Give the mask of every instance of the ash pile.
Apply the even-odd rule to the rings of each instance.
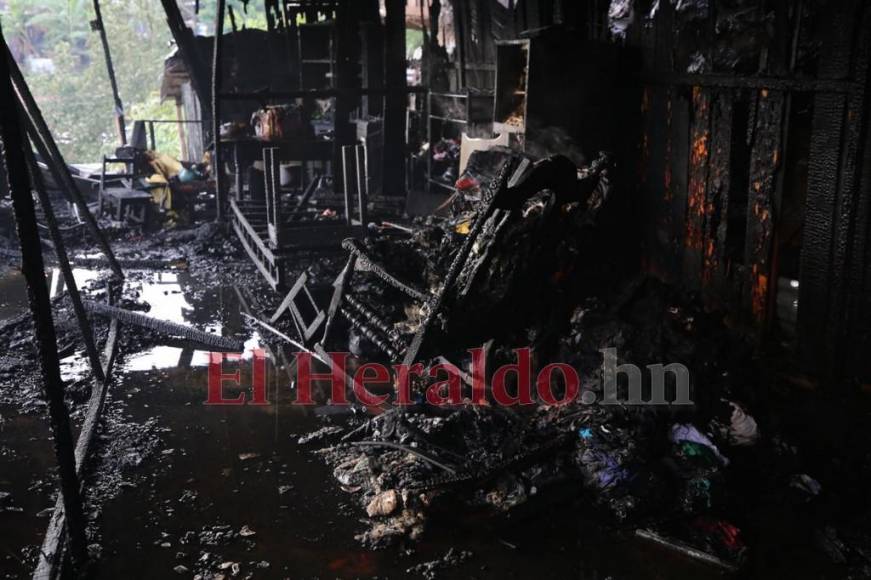
[[[322,340],[311,348],[315,352],[352,350],[359,362],[423,362],[424,378],[411,381],[409,405],[379,404],[343,420],[327,414],[324,428],[299,438],[331,467],[337,484],[357,502],[368,528],[357,537],[366,546],[408,545],[423,538],[433,523],[516,520],[565,504],[619,534],[628,534],[731,571],[746,563],[752,516],[762,506],[788,511],[809,505],[821,495],[821,486],[796,448],[785,440],[759,403],[759,371],[752,344],[718,312],[707,311],[698,299],[647,276],[625,277],[615,237],[625,210],[610,188],[613,169],[605,155],[580,170],[563,157],[534,161],[506,151],[492,150],[478,154],[461,180],[447,217],[421,219],[401,232],[391,230],[363,241],[345,241],[350,260],[335,282]],[[572,366],[580,380],[573,394],[561,372],[549,375],[549,401],[541,398],[540,370],[553,362]],[[425,372],[448,362],[462,370],[459,382],[440,381],[437,402],[429,395],[440,374]],[[515,364],[503,377],[502,402],[493,387],[496,369]],[[686,383],[662,366],[675,363],[687,370]],[[527,384],[517,349],[529,348]],[[660,396],[660,404],[644,404]]]

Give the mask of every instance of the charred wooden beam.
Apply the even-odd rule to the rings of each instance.
[[[296,206],[286,221],[289,222],[297,219],[303,215],[313,195],[321,183],[321,175],[316,175],[308,185]]]
[[[831,266],[832,270],[830,307],[826,340],[828,346],[833,349],[830,356],[833,384],[844,384],[841,378],[846,372],[845,364],[852,346],[848,341],[849,329],[853,324],[860,324],[858,318],[854,321],[850,318],[851,306],[861,295],[861,284],[853,286],[851,278],[853,264],[861,254],[857,254],[855,242],[867,243],[860,234],[867,231],[867,210],[863,213],[863,205],[867,207],[867,189],[863,191],[860,183],[862,152],[864,133],[868,132],[868,86],[869,60],[871,53],[871,17],[867,3],[863,3],[861,12],[855,20],[855,34],[851,62],[851,74],[860,88],[848,95],[846,103],[846,124],[842,138],[842,157],[838,187],[838,201],[835,217],[834,245],[832,249]],[[859,327],[860,332],[868,329]]]
[[[103,373],[104,379],[95,381],[88,404],[83,424],[75,447],[75,458],[77,474],[81,477],[91,451],[110,384],[114,364],[118,350],[119,336],[119,323],[117,319],[113,319],[110,324],[103,355]],[[37,565],[33,575],[33,580],[50,580],[62,576],[63,546],[65,535],[65,515],[62,503],[58,498],[43,540]]]
[[[83,304],[86,310],[97,315],[117,319],[122,322],[135,325],[169,335],[183,337],[207,346],[213,346],[241,353],[244,349],[244,341],[205,332],[192,327],[168,321],[162,320],[136,312],[104,304],[84,300]]]
[[[838,93],[819,93],[814,96],[812,130],[808,166],[808,182],[801,255],[798,322],[801,359],[811,372],[820,372],[828,375],[829,382],[834,382],[836,352],[838,346],[829,342],[832,334],[829,330],[838,313],[831,311],[833,282],[842,274],[833,269],[832,254],[838,231],[837,217],[842,188],[840,181],[848,104],[848,96]],[[854,43],[857,1],[851,0],[838,5],[823,29],[825,33],[819,68],[821,78],[839,81],[850,77]]]
[[[426,352],[428,335],[434,323],[441,315],[449,294],[460,274],[473,247],[489,218],[501,200],[499,195],[505,192],[522,171],[522,168],[517,168],[512,164],[507,164],[493,181],[483,196],[486,201],[486,205],[478,214],[467,236],[459,250],[456,254],[444,278],[440,291],[427,301],[427,312],[404,355],[403,364],[410,365],[416,363],[421,352]]]
[[[73,441],[69,416],[64,401],[64,387],[60,372],[60,363],[48,289],[46,284],[39,235],[24,150],[28,145],[19,119],[17,98],[11,81],[8,58],[0,58],[0,138],[3,144],[3,159],[5,163],[22,254],[22,271],[27,282],[29,302],[34,321],[36,342],[39,354],[44,391],[47,400],[55,454],[59,469],[61,495],[69,536],[69,552],[74,568],[82,569],[87,559],[86,522],[83,511],[79,479],[76,473]],[[0,30],[0,40],[4,39]]]
[[[356,45],[356,2],[349,0],[341,0],[337,6],[335,28],[336,33],[335,80],[334,85],[339,91],[335,101],[334,125],[335,147],[335,160],[341,163],[343,146],[352,145],[355,140],[355,128],[350,122],[351,111],[356,107],[358,101],[350,91],[359,86],[359,80],[356,75],[357,53],[360,47]]]
[[[225,0],[217,0],[212,67],[211,91],[212,113],[212,127],[213,139],[215,144],[213,154],[212,166],[216,185],[216,218],[219,222],[224,219],[226,199],[226,192],[223,175],[223,163],[220,142],[221,138],[220,127],[222,76],[222,42],[224,23]]]
[[[347,261],[342,270],[333,283],[334,290],[331,297],[331,301],[326,314],[326,319],[324,325],[324,332],[320,342],[326,345],[329,338],[330,331],[336,315],[346,293],[346,286],[354,271],[357,258],[355,254],[351,252]]]
[[[720,302],[719,290],[725,282],[725,245],[728,220],[728,203],[730,183],[730,170],[733,112],[733,93],[727,90],[719,93],[714,100],[712,112],[708,178],[706,197],[706,210],[708,218],[706,222],[702,279],[703,286],[713,289],[707,296],[713,295],[716,303]]]
[[[753,131],[754,135],[750,161],[749,191],[747,209],[747,229],[744,264],[749,268],[748,286],[745,291],[745,302],[757,323],[764,323],[768,308],[769,285],[773,283],[771,264],[772,240],[775,209],[773,203],[775,191],[775,178],[780,165],[784,96],[782,92],[770,91],[762,89],[757,96],[756,122]]]
[[[690,132],[689,166],[685,228],[683,238],[683,275],[685,284],[691,289],[699,289],[701,281],[704,230],[706,218],[706,191],[708,171],[711,96],[709,91],[700,87],[694,87],[692,91],[692,106],[693,114]]]
[[[405,0],[386,0],[385,39],[386,60],[385,77],[388,90],[385,102],[384,122],[383,181],[382,191],[387,195],[404,195],[405,191],[406,115],[407,104],[406,85],[405,13],[406,4]]]
[[[87,203],[72,176],[36,102],[8,46],[4,41],[5,58],[18,102],[25,114],[24,121],[27,127],[27,131],[58,184],[65,189],[72,198],[79,212],[80,216],[99,245],[117,279],[123,279],[123,273],[106,238],[89,209]]]
[[[123,103],[120,96],[109,44],[103,21],[99,0],[93,0],[95,19],[91,24],[92,29],[99,33],[108,75],[113,95],[115,111],[114,111],[119,139],[121,147],[127,145],[125,117]]]

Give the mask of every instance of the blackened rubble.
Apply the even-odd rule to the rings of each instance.
[[[369,419],[350,419],[346,432],[331,425],[299,440],[315,443],[331,437],[336,443],[316,451],[330,466],[341,489],[353,496],[370,527],[357,538],[367,546],[380,547],[422,539],[431,520],[530,513],[554,502],[584,502],[603,523],[623,530],[637,528],[639,536],[732,570],[742,566],[747,552],[747,506],[763,506],[786,488],[805,490],[796,497],[782,497],[777,504],[812,501],[820,492],[820,484],[805,472],[794,448],[784,443],[774,418],[756,418],[760,371],[751,346],[721,312],[705,310],[698,297],[687,296],[650,277],[639,277],[606,295],[597,294],[593,284],[585,284],[583,269],[572,271],[566,266],[600,258],[590,250],[602,225],[597,213],[608,204],[605,173],[586,172],[597,179],[585,204],[553,190],[520,186],[500,194],[521,198],[481,236],[438,322],[438,345],[431,348],[456,361],[468,361],[460,349],[488,343],[490,365],[515,362],[514,347],[533,345],[537,369],[550,362],[568,362],[582,379],[581,396],[566,406],[499,407],[489,395],[485,405],[473,405],[470,385],[464,385],[464,405],[435,407],[422,403],[390,410]],[[416,225],[409,239],[398,241],[374,239],[368,245],[370,256],[410,284],[435,292],[464,236],[459,234],[488,202],[487,195],[446,219],[429,219]],[[618,382],[618,402],[603,405],[605,351],[619,352],[611,365],[633,364],[644,370],[649,365],[681,363],[689,370],[692,405],[652,406],[627,404],[627,384]],[[421,316],[370,273],[371,285],[355,288],[383,318],[396,320],[394,329],[400,336],[415,332]],[[376,345],[361,346],[352,335],[351,351],[373,356]],[[751,466],[767,464],[764,476]],[[671,382],[669,401],[677,395]]]
[[[64,14],[66,32],[47,30],[58,18],[42,2],[1,3],[3,57],[0,66],[0,577],[192,577],[196,580],[314,577],[871,578],[871,265],[871,99],[871,4],[864,2],[434,0],[163,1],[143,7],[94,0],[95,21],[72,2]],[[162,68],[160,99],[177,118],[132,119],[143,103],[122,101],[133,66]],[[113,103],[102,112],[101,94],[44,94],[45,80],[83,79],[94,62],[107,67]],[[63,105],[84,101],[113,123],[97,135],[74,134]],[[164,62],[115,62],[145,45],[160,28],[175,46]],[[72,47],[72,72],[48,43]],[[124,36],[117,34],[119,11],[130,8]],[[64,159],[91,145],[94,159]]]

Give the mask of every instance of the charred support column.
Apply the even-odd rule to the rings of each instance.
[[[226,203],[226,193],[224,185],[221,149],[220,120],[220,96],[222,84],[221,71],[222,42],[225,6],[225,0],[218,0],[215,21],[215,30],[212,69],[212,129],[214,144],[214,153],[212,164],[216,185],[216,219],[221,222],[224,217],[224,211]]]
[[[61,380],[56,336],[51,311],[51,303],[44,273],[44,268],[33,200],[31,193],[24,150],[27,145],[20,123],[16,96],[10,80],[8,60],[0,57],[0,136],[4,145],[4,158],[12,198],[22,256],[22,270],[27,282],[29,303],[33,315],[44,386],[59,471],[61,490],[69,537],[69,552],[74,567],[80,569],[87,559],[85,525],[79,482],[76,472],[73,441],[69,418],[64,402],[64,388]]]
[[[387,87],[384,121],[384,151],[383,192],[387,195],[405,195],[405,143],[407,98],[405,32],[405,0],[386,0],[385,38],[386,62],[385,74]]]
[[[127,145],[125,120],[123,104],[119,92],[107,36],[102,17],[99,0],[93,0],[95,15],[95,19],[91,24],[92,30],[99,32],[109,78],[113,94],[117,129],[121,146]]]

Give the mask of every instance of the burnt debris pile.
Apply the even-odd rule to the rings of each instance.
[[[329,349],[348,349],[362,361],[421,361],[426,370],[450,362],[460,370],[456,383],[432,387],[441,374],[424,372],[410,384],[408,401],[385,401],[371,418],[327,419],[328,426],[301,439],[329,465],[340,488],[353,496],[367,517],[368,527],[357,539],[374,547],[419,540],[433,521],[473,521],[476,515],[519,518],[558,505],[568,505],[623,532],[729,570],[744,563],[754,510],[813,502],[822,491],[794,446],[787,444],[767,409],[759,405],[760,373],[752,346],[722,313],[706,310],[699,299],[646,276],[620,280],[616,271],[604,275],[615,248],[603,246],[610,219],[609,163],[604,155],[582,171],[559,157],[537,162],[490,150],[461,180],[467,185],[451,201],[450,217],[419,219],[403,236],[387,235],[347,244],[354,272],[339,277],[334,298],[349,325],[347,335],[339,324],[329,332]],[[542,380],[542,370],[555,363],[563,366]],[[573,368],[576,384],[567,376]]]

